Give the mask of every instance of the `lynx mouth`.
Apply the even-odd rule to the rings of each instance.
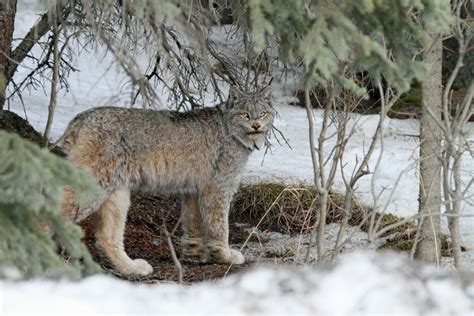
[[[252,132],[247,132],[248,135],[257,135],[265,133],[262,131],[250,131]]]

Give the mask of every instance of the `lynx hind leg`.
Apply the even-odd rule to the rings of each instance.
[[[202,224],[202,218],[199,209],[198,200],[196,196],[187,195],[183,197],[182,204],[181,213],[183,229],[183,236],[181,240],[182,248],[182,259],[186,261],[195,262],[205,262],[207,261],[204,236]]]
[[[207,243],[207,254],[209,262],[237,264],[241,264],[245,262],[245,258],[238,250],[230,249],[228,242],[229,235],[228,212],[230,201],[230,197],[219,189],[215,188],[210,188],[205,191],[200,200],[201,204],[203,220],[203,224],[205,228]]]
[[[128,275],[147,275],[153,272],[152,266],[142,259],[131,259],[126,253],[124,249],[124,236],[127,213],[130,205],[130,192],[128,188],[117,188],[112,192],[108,198],[102,205],[97,213],[96,236],[98,248],[108,257],[116,269],[121,273]]]

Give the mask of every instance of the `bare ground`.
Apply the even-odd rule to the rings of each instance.
[[[141,258],[147,260],[154,268],[153,274],[145,277],[129,277],[118,274],[101,254],[96,250],[93,229],[93,217],[87,219],[80,224],[85,233],[85,242],[95,260],[107,271],[121,278],[147,283],[154,283],[163,281],[170,282],[178,282],[178,270],[173,262],[163,229],[163,221],[165,220],[167,229],[170,233],[173,245],[179,259],[181,250],[179,240],[182,231],[178,224],[179,218],[179,202],[177,198],[157,196],[151,196],[133,195],[129,212],[125,236],[125,249],[131,258]],[[219,279],[252,266],[254,262],[250,261],[242,265],[210,264],[188,264],[182,261],[184,283],[191,283],[213,279]],[[230,228],[231,244],[241,245],[248,234],[237,225],[231,224]]]

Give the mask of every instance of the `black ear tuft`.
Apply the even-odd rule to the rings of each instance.
[[[239,91],[237,87],[233,85],[231,86],[230,86],[228,99],[227,104],[227,108],[229,109],[233,107],[235,103],[235,101],[239,94]]]
[[[269,85],[265,87],[260,91],[260,93],[261,97],[266,100],[266,101],[271,102],[272,98],[272,93],[271,86]]]

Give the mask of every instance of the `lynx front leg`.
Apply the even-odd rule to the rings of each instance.
[[[245,262],[244,256],[238,251],[230,248],[228,242],[229,234],[228,213],[231,196],[220,190],[215,186],[212,186],[203,191],[200,197],[200,205],[203,222],[204,230],[206,237],[207,254],[209,262],[226,263],[241,264]]]
[[[97,213],[97,222],[96,233],[97,245],[105,254],[119,272],[129,275],[147,275],[153,272],[153,268],[145,260],[141,259],[132,260],[126,253],[124,249],[124,238],[125,226],[128,209],[130,205],[130,191],[126,188],[118,188],[110,194],[109,198],[104,202]]]
[[[61,215],[66,218],[67,218],[72,222],[77,222],[78,212],[79,214],[80,209],[78,203],[77,203],[75,194],[71,186],[65,186],[63,189],[64,193],[63,198],[61,202]]]
[[[96,200],[92,201],[85,205],[79,205],[76,199],[75,193],[71,186],[65,186],[63,189],[64,193],[62,202],[61,203],[61,215],[66,218],[68,218],[71,222],[78,223],[97,211],[109,197],[109,194],[106,195]]]
[[[183,232],[182,243],[182,256],[184,260],[194,262],[206,262],[206,254],[203,229],[202,224],[202,218],[199,209],[197,196],[185,195],[183,198],[181,211],[182,215]]]

